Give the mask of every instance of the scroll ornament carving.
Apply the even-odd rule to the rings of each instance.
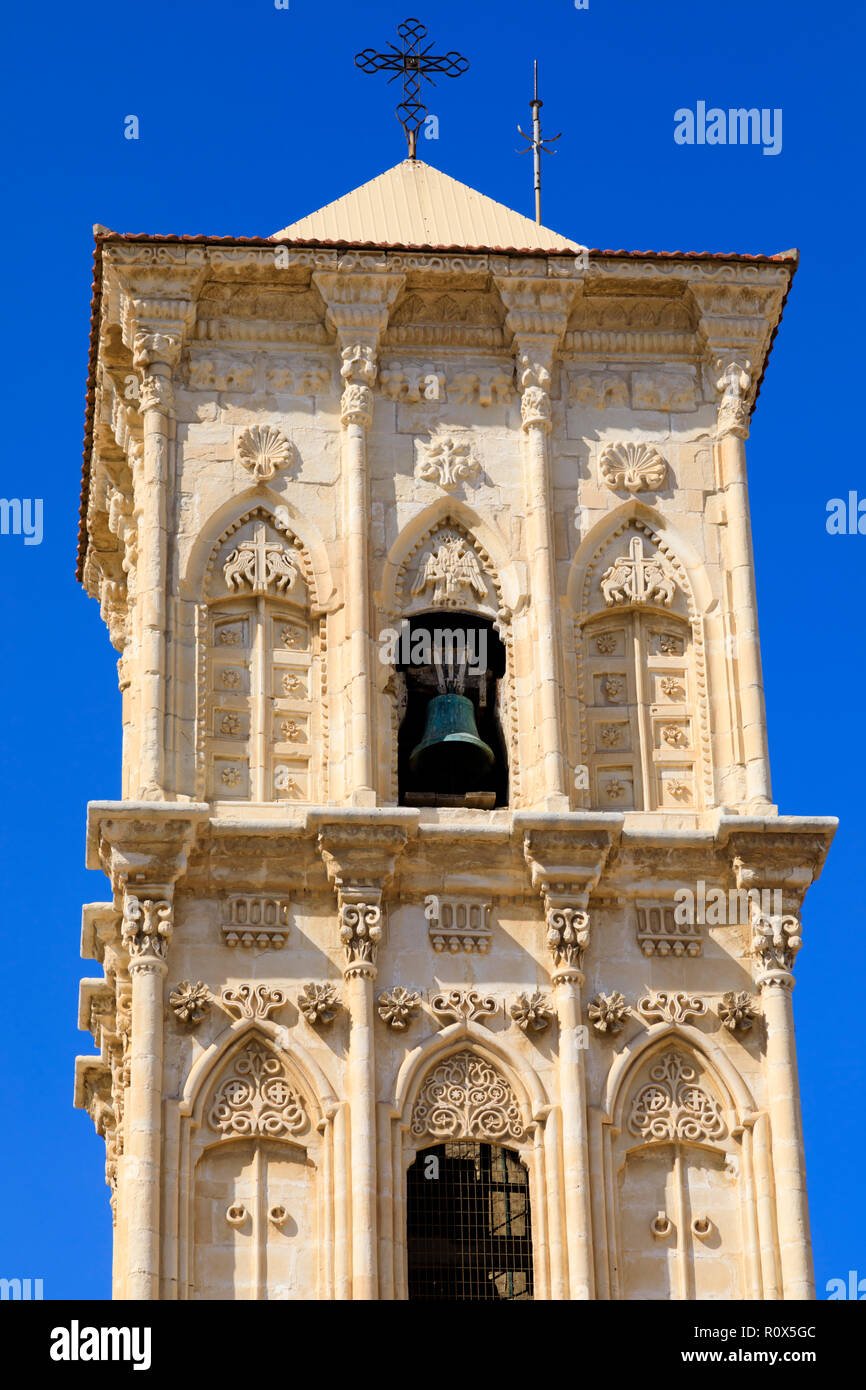
[[[647,1021],[657,1020],[678,1024],[687,1022],[690,1017],[705,1017],[708,1011],[706,1001],[700,997],[688,995],[685,991],[651,991],[640,999],[637,1005],[637,1012]]]
[[[547,927],[547,944],[552,954],[555,967],[559,968],[566,967],[581,969],[585,950],[589,943],[589,917],[586,911],[573,908],[549,908],[546,915]]]
[[[802,944],[800,921],[795,915],[767,915],[759,913],[754,916],[752,923],[752,949],[763,971],[771,974],[780,972],[789,975],[793,968],[795,958]],[[767,983],[773,983],[771,978]]]
[[[634,536],[629,545],[629,554],[617,557],[612,565],[602,575],[600,585],[605,602],[609,606],[619,603],[653,603],[667,605],[671,603],[677,587],[673,578],[664,568],[658,556],[644,557],[642,539]]]
[[[297,1004],[300,1011],[312,1026],[330,1024],[335,1018],[339,1005],[335,985],[308,983],[297,998]]]
[[[411,589],[412,595],[424,594],[427,589],[433,589],[431,602],[434,606],[457,607],[465,600],[465,590],[479,599],[487,597],[487,590],[476,555],[467,542],[460,535],[436,540],[419,560],[416,582]]]
[[[235,988],[226,986],[221,990],[220,1001],[224,1007],[238,1018],[261,1019],[267,1018],[269,1014],[287,1002],[287,993],[279,988],[273,988],[264,983],[243,983]]]
[[[345,948],[347,964],[369,963],[375,964],[378,946],[382,934],[381,917],[381,908],[377,903],[343,903],[340,912],[340,938]]]
[[[421,480],[437,484],[449,492],[454,491],[461,482],[474,480],[479,472],[480,466],[469,441],[457,440],[450,437],[435,437],[428,443],[421,445],[422,453],[417,466],[417,477]]]
[[[289,1085],[280,1059],[254,1039],[242,1051],[231,1074],[222,1085],[208,1115],[209,1125],[226,1136],[255,1136],[279,1137],[300,1132],[308,1122],[302,1099]]]
[[[665,1053],[651,1068],[649,1082],[638,1091],[632,1103],[628,1120],[628,1129],[632,1134],[651,1141],[683,1140],[689,1142],[703,1142],[724,1137],[725,1126],[719,1105],[697,1081],[696,1069],[678,1051],[672,1050]]]
[[[393,1031],[405,1031],[416,1016],[421,1006],[421,1000],[418,993],[396,985],[390,990],[379,995],[377,1006],[380,1017]]]
[[[121,932],[123,944],[132,959],[150,957],[164,960],[172,930],[172,904],[166,899],[140,899],[132,894],[126,894],[124,898]]]
[[[295,450],[289,439],[276,427],[268,425],[246,428],[238,438],[236,448],[238,460],[259,481],[271,479],[279,469],[284,468],[292,459]]]
[[[644,490],[657,490],[663,486],[667,473],[667,463],[655,446],[643,443],[611,443],[602,448],[599,458],[599,470],[603,481],[611,490],[624,489],[632,493]]]
[[[752,998],[747,991],[728,991],[723,996],[718,1007],[719,1016],[726,1029],[733,1032],[750,1030],[757,1016]]]
[[[511,1016],[524,1033],[544,1031],[549,1027],[553,1017],[553,1010],[549,1001],[537,990],[530,996],[521,993],[512,1005],[510,1009]]]
[[[496,1000],[491,996],[482,996],[478,990],[455,990],[436,994],[431,1000],[431,1009],[441,1019],[452,1019],[458,1022],[464,1021],[473,1022],[495,1014],[497,1007]]]
[[[464,1051],[446,1058],[427,1074],[412,1111],[411,1133],[416,1136],[429,1135],[440,1140],[465,1139],[498,1142],[522,1138],[523,1131],[518,1104],[509,1083],[490,1062],[468,1051]]]
[[[202,982],[192,983],[183,979],[169,995],[169,1005],[180,1023],[192,1027],[200,1023],[209,1011],[211,1006],[211,998],[207,986]]]
[[[607,1033],[614,1035],[621,1032],[631,1011],[621,992],[614,991],[609,993],[600,992],[588,1003],[587,1014],[595,1030],[600,1034]]]

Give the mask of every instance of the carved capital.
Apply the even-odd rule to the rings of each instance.
[[[374,976],[379,944],[382,934],[382,908],[379,902],[343,901],[340,906],[340,938],[345,951],[347,971],[351,971],[356,967],[367,967],[360,972]]]
[[[792,988],[793,982],[792,972],[795,958],[802,945],[801,926],[799,917],[793,914],[764,914],[755,909],[752,918],[752,952],[758,966],[757,981],[760,987],[779,985]]]
[[[139,898],[135,893],[124,893],[121,935],[123,944],[130,956],[130,972],[139,963],[164,962],[173,929],[172,904],[168,897],[156,898]]]
[[[716,389],[721,393],[716,434],[720,438],[729,433],[742,439],[748,438],[751,410],[749,399],[751,384],[751,364],[748,360],[732,361],[721,358],[716,361],[716,368],[720,374],[716,382]]]
[[[549,903],[546,910],[546,943],[551,954],[555,970],[560,971],[563,967],[580,972],[583,968],[584,955],[590,940],[589,913],[575,906],[553,905]]]
[[[133,365],[138,371],[146,372],[157,363],[171,370],[180,362],[182,346],[182,336],[181,332],[151,331],[140,330],[134,333],[133,344]]]
[[[139,408],[142,414],[152,411],[157,411],[164,414],[170,414],[174,408],[174,393],[172,383],[168,376],[152,374],[142,375],[139,396]]]
[[[346,424],[352,424],[359,425],[365,429],[369,428],[372,421],[373,409],[373,393],[370,387],[364,385],[348,384],[344,388],[341,398],[341,423]]]

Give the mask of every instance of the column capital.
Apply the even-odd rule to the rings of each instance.
[[[802,944],[802,930],[799,916],[795,914],[765,914],[756,908],[751,916],[751,944],[752,954],[757,966],[756,983],[761,990],[772,987],[792,989],[794,985],[793,968],[795,958]]]
[[[166,956],[173,929],[173,885],[151,890],[164,896],[142,897],[130,892],[124,893],[121,932],[122,943],[129,955],[129,975],[140,973],[167,973]]]
[[[750,400],[751,396],[752,372],[751,362],[744,358],[737,359],[718,357],[714,364],[715,371],[719,374],[715,384],[717,391],[721,393],[718,407],[717,438],[721,439],[728,435],[744,440],[748,437],[751,412]]]

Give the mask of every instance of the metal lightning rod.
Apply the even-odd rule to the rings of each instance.
[[[541,132],[540,110],[543,104],[538,95],[538,61],[534,60],[534,96],[530,103],[532,114],[532,136],[527,135],[518,125],[518,131],[528,143],[523,152],[533,151],[534,164],[535,218],[537,224],[541,224],[541,153],[557,153],[548,146],[561,137],[561,132],[553,137],[543,138]]]

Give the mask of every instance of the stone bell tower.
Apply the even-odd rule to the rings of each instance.
[[[114,1296],[138,1299],[792,1299],[813,1296],[792,1003],[804,892],[821,871],[836,822],[779,814],[771,799],[745,460],[749,424],[797,257],[590,251],[412,159],[270,238],[131,237],[98,227],[79,569],[116,645],[123,704],[122,800],[89,805],[87,863],[106,872],[109,900],[84,907],[82,953],[104,972],[82,983],[80,1017],[98,1051],[77,1061],[76,1098],[105,1138],[114,1232]]]

